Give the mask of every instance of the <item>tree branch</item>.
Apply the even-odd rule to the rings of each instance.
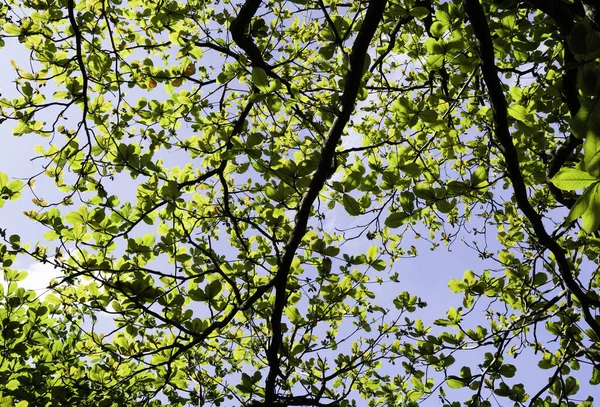
[[[341,98],[340,114],[335,119],[329,131],[322,150],[319,165],[301,202],[295,221],[296,225],[284,248],[282,259],[275,277],[275,302],[271,322],[271,327],[273,334],[267,353],[269,371],[266,381],[265,394],[265,404],[269,405],[275,401],[276,395],[275,385],[276,379],[280,372],[279,354],[282,342],[281,320],[287,301],[287,282],[292,262],[303,237],[307,230],[308,220],[314,203],[330,174],[330,170],[334,160],[336,148],[340,141],[345,127],[349,121],[355,106],[363,75],[365,61],[369,46],[379,24],[382,19],[387,0],[370,0],[368,5],[365,17],[352,48],[349,58],[349,70],[345,79],[345,88]]]
[[[564,69],[562,81],[562,94],[572,118],[576,115],[580,107],[577,85],[577,66],[575,58],[568,46],[567,38],[575,24],[575,16],[583,18],[585,16],[583,8],[577,4],[569,4],[555,0],[529,0],[528,4],[549,16],[555,23],[562,38],[564,57]],[[556,150],[548,164],[546,174],[548,180],[552,178],[562,167],[578,146],[582,144],[583,140],[576,137],[571,133],[565,142]],[[576,199],[567,199],[561,190],[548,181],[549,189],[556,200],[570,209],[574,204]]]
[[[586,321],[596,334],[600,336],[600,326],[591,312],[591,308],[600,306],[600,301],[587,295],[574,278],[564,250],[547,232],[543,224],[541,216],[534,209],[528,199],[527,191],[519,165],[519,158],[509,130],[506,99],[496,70],[493,44],[486,16],[481,5],[478,0],[464,0],[465,10],[473,28],[474,34],[478,41],[479,54],[482,62],[481,67],[484,79],[488,88],[490,99],[494,113],[494,134],[501,147],[509,179],[513,185],[514,193],[517,205],[532,225],[536,237],[539,243],[548,249],[555,257],[559,272],[568,288],[579,300]]]

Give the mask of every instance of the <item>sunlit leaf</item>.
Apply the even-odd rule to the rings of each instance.
[[[551,180],[552,183],[559,188],[565,190],[578,190],[590,185],[598,181],[598,178],[587,172],[572,168],[562,168]]]
[[[409,218],[410,217],[408,214],[401,212],[397,212],[391,214],[386,218],[385,223],[386,226],[392,228],[397,228],[404,224]]]
[[[269,87],[269,81],[266,73],[264,69],[259,67],[256,67],[252,69],[252,79],[254,83],[258,88],[260,91],[264,92],[268,91]]]

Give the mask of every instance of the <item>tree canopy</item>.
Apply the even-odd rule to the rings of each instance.
[[[0,255],[5,283],[0,288],[0,406],[373,406],[592,406],[600,375],[600,6],[594,0],[185,0],[4,0],[0,6],[2,56],[6,62],[0,99],[4,147],[11,149],[13,137],[23,138],[28,151],[8,151],[33,162],[33,171],[0,166]],[[432,309],[405,284],[419,279],[408,258],[434,256],[449,249],[473,255],[461,279],[447,274],[441,261],[435,277],[446,282],[461,306]],[[27,263],[60,271],[43,293],[25,287]],[[7,219],[21,216],[19,226],[6,226]]]

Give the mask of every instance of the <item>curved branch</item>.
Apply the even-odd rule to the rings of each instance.
[[[250,25],[252,19],[256,13],[261,3],[261,0],[247,0],[242,7],[238,15],[230,24],[230,30],[233,40],[238,46],[244,50],[251,60],[253,66],[257,66],[264,69],[266,65],[259,49],[249,36],[245,34]]]
[[[331,168],[334,162],[335,150],[341,139],[345,126],[349,121],[355,106],[363,75],[366,57],[370,43],[382,18],[387,0],[371,0],[368,4],[366,14],[351,51],[349,58],[349,70],[346,76],[346,84],[341,99],[340,113],[336,118],[329,131],[322,150],[319,165],[300,204],[295,220],[296,225],[284,248],[282,259],[275,277],[275,302],[271,322],[271,327],[273,334],[267,353],[269,372],[266,380],[265,397],[265,405],[270,405],[275,401],[276,395],[275,385],[276,379],[280,372],[279,354],[282,342],[281,320],[287,301],[287,282],[293,260],[303,237],[307,230],[308,221],[313,205],[331,172]]]
[[[513,186],[515,198],[519,208],[531,224],[536,238],[540,244],[550,250],[556,260],[560,274],[569,290],[576,296],[580,303],[586,321],[596,334],[600,336],[600,325],[591,312],[591,308],[600,306],[600,301],[586,294],[572,275],[572,271],[564,250],[548,233],[545,228],[541,217],[532,206],[528,198],[527,191],[519,165],[519,158],[509,130],[509,125],[507,113],[507,102],[500,82],[495,64],[494,47],[484,11],[478,0],[464,0],[465,10],[473,28],[474,34],[479,43],[478,48],[482,64],[481,65],[483,76],[487,86],[494,114],[494,134],[501,147],[501,151],[505,160],[508,176]]]
[[[83,62],[82,39],[82,34],[76,21],[75,14],[75,7],[74,0],[68,0],[67,8],[68,10],[68,18],[74,33],[76,52],[76,61],[82,76],[82,93],[80,96],[83,100],[83,120],[86,120],[88,109],[88,94],[87,96],[89,78],[88,77],[84,61]]]
[[[562,94],[572,118],[576,115],[580,107],[577,85],[577,66],[575,58],[573,54],[570,50],[567,41],[567,37],[575,25],[574,17],[585,17],[584,9],[578,4],[569,4],[555,0],[529,0],[528,3],[533,7],[549,16],[555,23],[562,38],[564,57],[564,69],[562,81]],[[548,163],[546,174],[548,180],[554,176],[562,167],[578,146],[582,144],[583,140],[576,137],[571,133],[565,142],[557,149]],[[576,199],[569,199],[563,196],[563,192],[548,181],[549,188],[552,194],[557,201],[569,208],[574,205]]]

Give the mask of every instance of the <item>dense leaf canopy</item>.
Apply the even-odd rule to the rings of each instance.
[[[25,215],[19,228],[0,225],[4,285],[0,286],[0,406],[331,406],[591,406],[600,380],[600,96],[600,7],[594,0],[226,0],[4,0],[0,6],[2,56],[7,61],[0,100],[4,146],[14,136],[28,140],[24,162],[33,157],[35,170],[26,176],[4,166],[0,178],[2,218]],[[459,248],[479,259],[458,279],[446,274],[442,263],[437,274],[463,306],[430,309],[423,299],[403,287],[403,280],[420,278],[400,270],[410,259]],[[25,265],[35,261],[60,271],[45,293],[25,288]]]

